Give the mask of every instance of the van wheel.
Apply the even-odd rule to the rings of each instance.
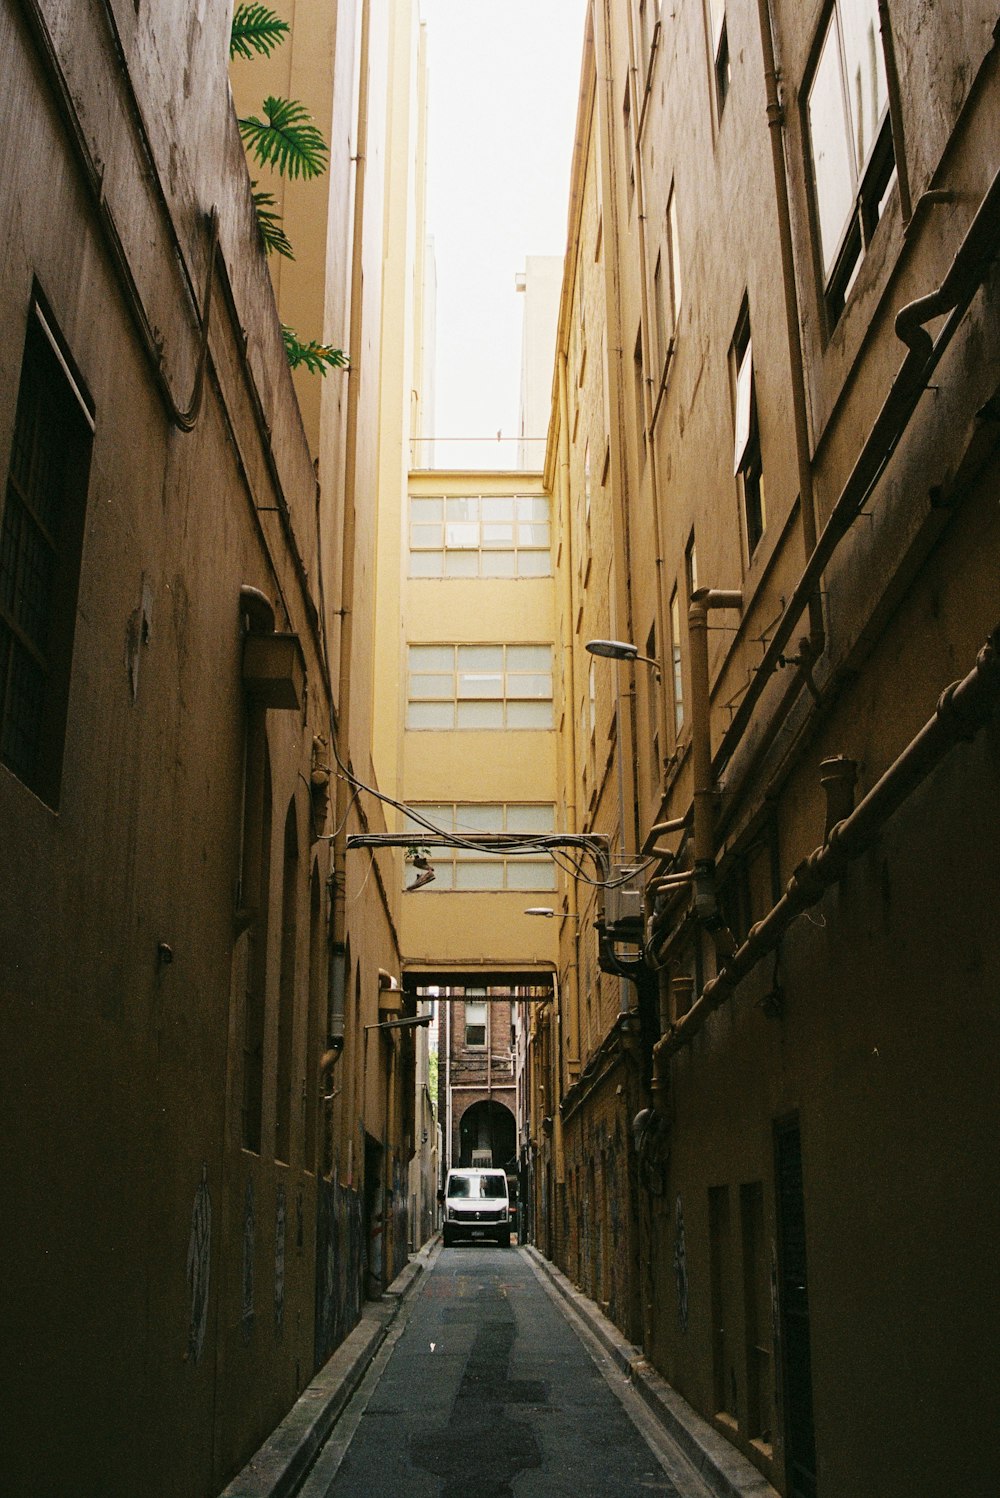
[[[453,1237],[450,1227],[444,1224],[442,1231],[443,1239],[443,1246],[447,1247],[452,1245],[453,1241]]]
[[[505,1247],[510,1247],[510,1234],[509,1230],[505,1230],[498,1233],[497,1242],[498,1246]]]

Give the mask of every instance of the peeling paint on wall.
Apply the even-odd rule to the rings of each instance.
[[[189,1319],[187,1357],[195,1366],[199,1362],[203,1349],[207,1326],[210,1274],[212,1219],[211,1198],[208,1183],[207,1163],[203,1161],[200,1181],[195,1194],[188,1248],[186,1269],[189,1298]]]

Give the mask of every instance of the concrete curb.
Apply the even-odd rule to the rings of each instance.
[[[762,1474],[688,1404],[653,1367],[638,1348],[628,1342],[614,1324],[602,1314],[592,1300],[571,1284],[564,1274],[533,1246],[525,1246],[525,1252],[603,1347],[642,1398],[646,1406],[717,1498],[778,1498],[778,1494]]]
[[[413,1257],[379,1301],[365,1304],[360,1320],[300,1396],[287,1415],[242,1470],[220,1494],[218,1498],[291,1498],[298,1490],[334,1424],[361,1381],[407,1296],[413,1291],[427,1267],[436,1243],[434,1239]]]

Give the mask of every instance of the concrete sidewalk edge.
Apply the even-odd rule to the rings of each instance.
[[[535,1247],[527,1244],[524,1250],[576,1313],[626,1376],[649,1409],[717,1498],[779,1498],[761,1472],[694,1410],[653,1367],[640,1349],[628,1342],[619,1330],[582,1291],[578,1290],[559,1269]]]
[[[433,1239],[414,1255],[378,1301],[365,1303],[360,1320],[301,1394],[296,1403],[239,1474],[221,1492],[218,1498],[293,1498],[336,1421],[363,1378],[407,1296],[411,1294],[426,1269],[437,1242]]]

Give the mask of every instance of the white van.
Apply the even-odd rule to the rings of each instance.
[[[507,1178],[503,1169],[450,1169],[442,1197],[444,1206],[443,1243],[448,1246],[460,1239],[491,1240],[502,1246],[510,1246],[511,1218]]]

